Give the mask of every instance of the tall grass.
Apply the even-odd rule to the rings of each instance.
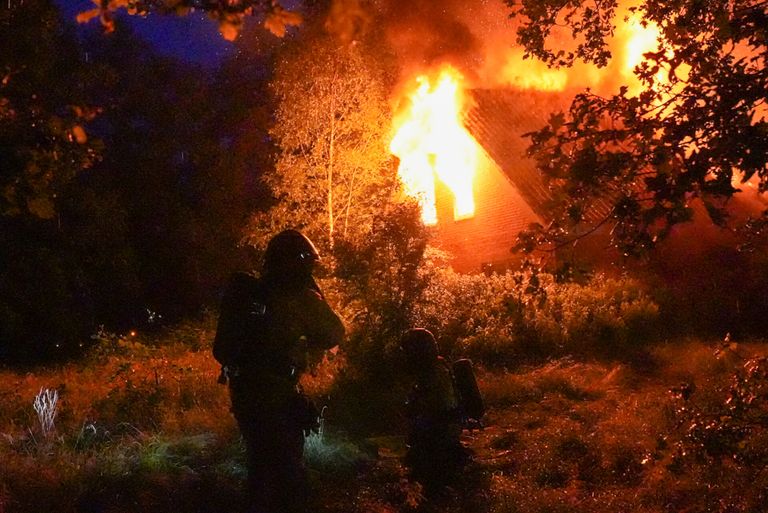
[[[79,509],[78,501],[95,495],[129,493],[141,484],[168,475],[183,476],[189,482],[202,479],[225,479],[215,468],[231,466],[240,454],[226,447],[239,447],[239,437],[231,416],[226,388],[216,384],[217,367],[204,346],[197,352],[168,333],[161,340],[130,336],[103,335],[88,356],[80,362],[27,372],[7,370],[0,371],[0,493],[0,511],[75,511]],[[115,497],[100,497],[97,502],[114,503]]]
[[[405,512],[421,506],[446,513],[477,512],[711,512],[720,499],[728,503],[722,511],[760,511],[765,475],[753,465],[675,459],[675,451],[689,441],[691,412],[725,411],[728,390],[746,360],[765,349],[763,345],[706,344],[695,340],[649,346],[640,335],[655,318],[653,303],[634,282],[599,278],[589,286],[557,283],[539,275],[539,292],[521,295],[530,276],[501,275],[486,279],[453,276],[439,287],[432,286],[419,316],[441,335],[446,351],[478,358],[479,383],[488,407],[485,430],[465,433],[465,440],[475,451],[475,462],[466,470],[465,479],[440,505],[424,504],[401,464],[403,390],[372,380],[359,380],[340,354],[326,359],[314,374],[303,377],[303,387],[318,397],[332,395],[319,432],[306,437],[306,459],[318,488],[317,513],[386,511]],[[0,370],[0,512],[130,512],[245,511],[245,471],[243,447],[229,408],[227,388],[217,384],[218,366],[210,355],[211,324],[196,324],[156,337],[101,335],[89,356],[79,362],[33,371]],[[644,347],[642,366],[631,357],[589,359],[587,348],[629,348]],[[361,419],[349,415],[357,410],[376,418],[389,436],[361,440]],[[748,435],[743,455],[764,455],[764,432]],[[684,411],[674,393],[685,385],[696,385]],[[495,352],[515,366],[492,365]]]
[[[54,429],[58,403],[58,392],[55,390],[41,388],[33,402],[33,408],[37,414],[43,436],[47,438]]]

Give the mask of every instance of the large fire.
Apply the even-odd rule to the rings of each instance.
[[[390,145],[390,151],[400,159],[398,173],[407,194],[418,199],[422,209],[422,218],[425,224],[431,225],[437,223],[435,179],[439,179],[454,195],[454,219],[473,217],[475,209],[473,182],[479,154],[479,146],[463,126],[462,119],[464,100],[462,86],[463,76],[450,66],[444,66],[433,81],[427,74],[416,77],[416,87],[408,96],[407,106],[395,118],[395,133]]]
[[[531,89],[541,91],[563,91],[568,84],[568,72],[564,69],[552,69],[542,62],[524,58],[522,50],[518,49],[510,49],[503,57],[503,63],[500,70],[496,72],[496,81],[521,89]]]
[[[623,28],[625,35],[625,43],[624,74],[628,76],[632,74],[633,69],[642,62],[644,53],[655,50],[658,44],[659,30],[655,24],[649,22],[645,27],[636,16],[628,19]]]
[[[394,119],[394,134],[389,150],[400,159],[398,173],[406,194],[419,200],[425,225],[437,224],[436,179],[450,190],[454,198],[454,220],[472,217],[475,211],[473,183],[482,149],[464,126],[462,120],[465,107],[464,80],[460,72],[445,64],[436,74],[425,74],[417,76],[405,96],[405,107],[399,110]],[[603,90],[615,89],[622,84],[629,86],[631,93],[637,93],[642,86],[632,72],[642,61],[644,53],[658,49],[659,28],[649,23],[644,26],[636,17],[628,16],[625,23],[619,27],[612,45],[616,60],[606,68],[599,69],[590,65],[582,64],[569,68],[551,69],[535,59],[524,59],[522,49],[505,47],[489,53],[481,81],[488,85],[553,92],[588,87]],[[664,81],[661,72],[656,80]]]

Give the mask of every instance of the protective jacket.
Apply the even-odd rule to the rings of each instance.
[[[254,511],[289,513],[303,511],[308,489],[303,463],[303,432],[316,423],[316,413],[311,402],[297,388],[298,380],[308,364],[308,353],[321,352],[340,343],[344,335],[344,326],[339,318],[325,301],[319,289],[312,279],[268,275],[260,279],[244,273],[236,273],[231,278],[224,295],[213,349],[214,357],[227,369],[233,411],[246,445],[249,485]]]
[[[416,377],[416,382],[411,390],[407,400],[407,414],[410,426],[409,442],[411,446],[437,442],[450,445],[458,442],[461,431],[458,399],[454,387],[449,365],[439,356],[434,362],[429,365],[424,366]]]
[[[443,486],[452,480],[467,460],[468,454],[462,445],[460,439],[462,429],[459,403],[448,364],[442,358],[438,357],[422,366],[415,377],[416,381],[408,397],[406,408],[409,427],[407,452],[405,462],[410,469],[412,477],[423,485],[427,494],[435,493]]]
[[[293,386],[306,368],[309,353],[320,352],[341,343],[344,333],[344,326],[340,319],[325,301],[319,289],[312,279],[299,284],[268,277],[260,279],[245,273],[235,273],[231,278],[222,300],[221,311],[213,351],[214,356],[221,364],[229,369],[230,377],[245,380],[254,384]]]

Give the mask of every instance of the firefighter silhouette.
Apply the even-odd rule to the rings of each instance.
[[[301,391],[298,382],[312,355],[340,344],[344,335],[344,327],[341,320],[326,302],[312,275],[319,254],[312,242],[297,230],[286,230],[273,237],[267,245],[262,275],[258,278],[243,272],[233,274],[224,293],[213,350],[214,357],[223,367],[220,381],[229,383],[232,410],[246,446],[248,485],[252,511],[256,513],[291,513],[305,511],[309,490],[303,459],[304,434],[316,427],[318,413],[311,401]]]
[[[427,494],[433,494],[455,479],[469,458],[469,452],[462,444],[460,438],[465,418],[462,406],[461,391],[456,389],[452,369],[439,354],[437,344],[431,332],[420,327],[408,331],[400,342],[405,361],[407,374],[413,382],[406,403],[406,414],[408,421],[408,434],[405,464],[410,470],[411,477],[422,484]]]

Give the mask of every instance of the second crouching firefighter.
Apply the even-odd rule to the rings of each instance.
[[[451,367],[439,354],[438,347],[433,334],[425,329],[418,328],[407,331],[401,342],[401,347],[412,386],[406,402],[406,413],[408,420],[408,448],[405,461],[410,470],[412,478],[423,485],[427,495],[437,493],[446,485],[450,484],[469,460],[469,451],[462,445],[460,437],[467,420],[464,397],[456,385]]]

